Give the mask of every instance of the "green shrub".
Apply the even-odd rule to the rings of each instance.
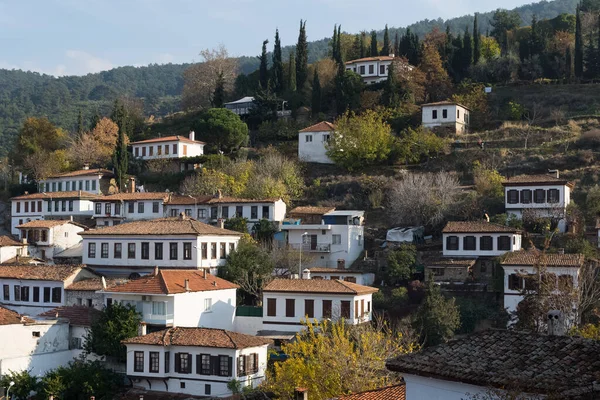
[[[408,296],[408,291],[406,287],[400,287],[393,289],[391,292],[391,299],[394,305],[401,306],[403,306],[407,304],[409,299]]]

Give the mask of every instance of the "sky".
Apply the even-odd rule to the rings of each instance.
[[[270,39],[269,50],[272,45],[275,29],[279,29],[283,46],[293,44],[297,40],[299,20],[305,18],[308,40],[316,40],[331,36],[334,24],[341,24],[343,32],[356,33],[362,30],[381,29],[387,24],[391,27],[402,27],[423,19],[450,18],[472,13],[490,11],[500,7],[510,9],[533,1],[530,0],[270,0],[0,0],[0,68],[29,70],[58,76],[69,75],[83,75],[126,65],[140,66],[155,63],[181,63],[201,61],[199,51],[223,44],[232,56],[259,55],[263,39]]]

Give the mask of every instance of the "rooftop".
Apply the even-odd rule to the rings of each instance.
[[[1,235],[3,236],[0,236],[0,247],[13,246],[22,246],[24,245],[20,242],[13,239],[9,236],[5,235]]]
[[[0,278],[10,279],[31,280],[63,281],[70,277],[83,268],[81,266],[65,265],[31,265],[0,265]]]
[[[32,221],[16,226],[16,228],[45,228],[49,229],[54,227],[63,225],[67,224],[71,224],[85,229],[89,229],[85,226],[70,220],[32,220]]]
[[[104,196],[95,200],[97,201],[116,201],[139,200],[168,200],[170,194],[166,192],[136,192],[132,193],[121,193]]]
[[[518,229],[498,224],[491,223],[483,221],[449,221],[444,228],[442,232],[445,233],[521,233]]]
[[[522,250],[515,252],[507,253],[502,262],[502,265],[515,266],[531,266],[568,267],[582,267],[584,260],[584,254],[569,254],[547,253],[533,250]]]
[[[161,137],[139,141],[131,143],[131,145],[147,144],[152,143],[162,142],[175,141],[179,141],[192,144],[205,144],[204,142],[200,141],[192,140],[187,137],[183,136],[175,135],[177,136],[173,136]]]
[[[224,196],[222,197],[213,197],[207,200],[204,204],[230,203],[273,203],[281,199],[279,198],[253,199],[247,199]]]
[[[76,291],[92,291],[103,290],[102,277],[95,278],[90,278],[81,280],[73,283],[65,288],[65,290]],[[129,280],[118,278],[104,278],[108,289],[125,283]]]
[[[298,132],[320,132],[335,131],[336,127],[335,125],[331,123],[326,121],[323,121],[303,129]]]
[[[109,288],[104,292],[117,293],[161,294],[167,295],[172,294],[186,293],[185,282],[188,279],[190,292],[210,291],[232,289],[237,289],[239,286],[233,283],[208,273],[204,274],[204,271],[194,270],[159,270],[157,275],[151,275],[132,280],[126,283]]]
[[[363,216],[365,212],[361,210],[334,210],[326,213],[325,216]]]
[[[246,103],[253,102],[255,98],[251,96],[247,96],[238,100],[226,103],[223,104],[225,105],[229,105]]]
[[[21,315],[15,312],[4,307],[0,306],[0,326],[3,325],[7,325],[20,324],[22,323],[21,316]]]
[[[406,400],[406,385],[403,381],[402,383],[395,385],[381,388],[369,391],[361,392],[339,397],[337,400]]]
[[[355,295],[379,292],[377,288],[357,284],[340,280],[286,279],[274,279],[264,287],[263,292],[283,292],[306,293],[350,294]]]
[[[398,57],[390,56],[377,56],[373,57],[367,57],[348,61],[345,63],[346,65],[351,64],[358,62],[379,61],[391,61],[397,58]]]
[[[121,343],[128,344],[139,344],[163,346],[193,346],[232,349],[240,349],[268,345],[273,341],[264,338],[242,334],[221,329],[176,327],[125,340]]]
[[[537,174],[535,175],[523,175],[511,177],[507,178],[502,182],[503,186],[513,186],[511,185],[523,186],[531,184],[536,185],[566,185],[573,189],[574,183],[570,182],[566,179],[558,177],[554,174]]]
[[[26,194],[10,198],[13,200],[29,200],[42,199],[46,200],[57,199],[95,199],[101,196],[95,194],[83,191],[63,191],[59,192],[37,193],[30,194]]]
[[[145,221],[134,221],[113,226],[104,227],[79,233],[82,235],[99,235],[103,236],[122,235],[194,235],[199,236],[204,235],[237,236],[241,236],[241,233],[212,226],[187,217],[173,217],[171,218],[162,218]]]
[[[168,204],[177,205],[189,205],[202,204],[213,198],[213,196],[195,196],[191,197],[183,195],[172,194],[169,200],[168,199]]]
[[[343,269],[332,268],[322,267],[313,267],[308,269],[312,273],[321,273],[342,274],[365,274],[370,272],[357,270]]]
[[[551,336],[504,330],[488,330],[443,344],[427,348],[419,352],[404,355],[387,362],[387,366],[391,371],[471,384],[479,386],[502,388],[511,387],[527,393],[550,394],[560,396],[561,399],[576,398],[585,394],[591,395],[600,371],[600,341],[575,337]]]
[[[440,102],[435,102],[424,104],[423,103],[422,107],[437,106],[441,106],[446,105],[450,106],[451,105],[455,105],[459,106],[468,110],[470,110],[469,108],[459,103],[450,101],[438,101]]]
[[[111,171],[106,169],[102,169],[85,169],[68,172],[54,175],[49,177],[50,179],[52,178],[75,177],[84,176],[99,175],[103,175],[114,176],[114,173]]]
[[[66,306],[53,309],[40,314],[39,317],[50,318],[56,318],[67,319],[71,325],[77,326],[90,327],[95,320],[101,315],[101,311],[92,307],[82,306]]]
[[[306,214],[323,215],[336,209],[333,207],[328,207],[306,206],[301,206],[295,208],[290,211],[289,212],[290,215],[295,214]]]
[[[435,257],[428,257],[422,259],[422,263],[423,263],[425,267],[431,267],[466,268],[470,267],[474,265],[477,259],[463,258]]]

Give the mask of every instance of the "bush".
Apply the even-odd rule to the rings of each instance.
[[[373,307],[375,309],[387,309],[389,306],[389,304],[385,297],[384,293],[380,290],[372,295]]]
[[[577,140],[576,145],[578,148],[596,150],[600,149],[600,129],[595,129],[586,132]]]
[[[456,298],[457,305],[459,306],[460,320],[460,327],[456,333],[461,334],[465,334],[473,332],[479,322],[485,319],[491,318],[496,315],[495,310],[492,305],[482,302],[478,299],[464,298]]]
[[[409,299],[408,295],[408,291],[406,287],[400,287],[393,289],[391,292],[391,299],[394,305],[399,306],[403,306],[407,304]]]

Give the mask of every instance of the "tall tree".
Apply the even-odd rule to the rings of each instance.
[[[576,23],[575,40],[574,63],[574,73],[577,78],[583,77],[583,64],[584,58],[582,25],[581,18],[581,10],[578,4],[576,12]]]
[[[385,83],[383,94],[383,102],[386,107],[394,108],[398,106],[400,102],[397,85],[397,81],[395,71],[395,62],[392,62],[389,66],[388,77]]]
[[[337,52],[336,54],[337,48],[338,37],[337,30],[337,24],[334,24],[334,28],[333,35],[331,43],[332,43],[332,60],[337,61]]]
[[[469,32],[469,29],[467,28],[463,37],[462,61],[462,76],[464,77],[468,72],[469,67],[473,64],[473,43],[472,38]]]
[[[295,58],[293,52],[290,52],[289,56],[288,69],[288,82],[287,87],[291,92],[295,92],[297,88],[296,83],[296,69]]]
[[[84,123],[82,112],[83,111],[79,110],[78,115],[78,123],[77,132],[78,136],[81,136],[85,132],[85,128]]]
[[[336,50],[336,58],[335,60],[338,64],[343,65],[344,63],[344,56],[342,48],[341,39],[341,24],[340,26],[339,24],[337,33]]]
[[[391,52],[391,47],[389,35],[388,25],[387,24],[385,25],[383,43],[383,47],[381,51],[381,55],[386,56],[388,56],[392,51]]]
[[[128,168],[128,163],[127,140],[128,142],[125,126],[117,124],[119,127],[119,131],[115,148],[113,155],[113,165],[115,169],[115,172],[117,184],[120,190],[123,191],[124,189],[125,178],[127,174]]]
[[[216,108],[222,108],[225,101],[225,79],[222,72],[220,72],[218,77],[216,85],[215,90],[212,97],[212,106]]]
[[[517,28],[521,25],[521,16],[515,11],[509,11],[501,9],[496,10],[490,23],[492,27],[491,34],[501,46],[502,54],[505,55],[508,51],[508,37],[507,32]]]
[[[568,79],[572,78],[573,74],[573,59],[571,50],[571,46],[568,46],[566,50],[565,57],[565,77]]]
[[[266,89],[268,84],[269,77],[268,70],[267,53],[267,49],[268,39],[263,41],[261,55],[258,57],[260,61],[259,74],[259,82],[262,89]]]
[[[478,64],[481,54],[481,35],[479,31],[478,22],[478,13],[475,13],[473,28],[473,64]]]
[[[308,48],[306,32],[306,21],[300,20],[300,25],[298,41],[296,47],[296,86],[297,90],[301,91],[303,89],[308,77]]]
[[[322,99],[321,86],[320,82],[317,68],[315,67],[312,87],[311,110],[313,117],[319,114],[321,110]]]
[[[367,57],[366,40],[366,33],[367,32],[363,31],[360,33],[361,39],[360,46],[361,44],[360,51],[360,57],[358,58],[362,58]]]
[[[399,38],[398,31],[396,31],[394,41],[393,48],[393,52],[397,57],[399,54]]]
[[[213,108],[204,112],[197,121],[193,124],[193,130],[197,132],[201,132],[201,138],[210,144],[215,146],[215,150],[232,152],[248,142],[248,127],[237,115],[228,109],[220,108]]]
[[[281,43],[279,34],[278,29],[276,29],[275,40],[273,54],[273,89],[277,94],[281,94],[283,92],[284,84],[284,71],[282,57]]]
[[[375,30],[374,29],[371,33],[370,53],[369,55],[372,57],[374,57],[378,55],[378,48],[377,35]]]
[[[435,45],[426,43],[424,46],[422,59],[419,68],[425,75],[425,101],[432,102],[445,100],[449,94],[450,88],[450,81],[447,72],[443,67],[440,55]]]
[[[349,59],[357,59],[361,58],[361,54],[363,45],[361,42],[361,36],[360,34],[356,34],[353,43],[351,53],[349,56]]]

